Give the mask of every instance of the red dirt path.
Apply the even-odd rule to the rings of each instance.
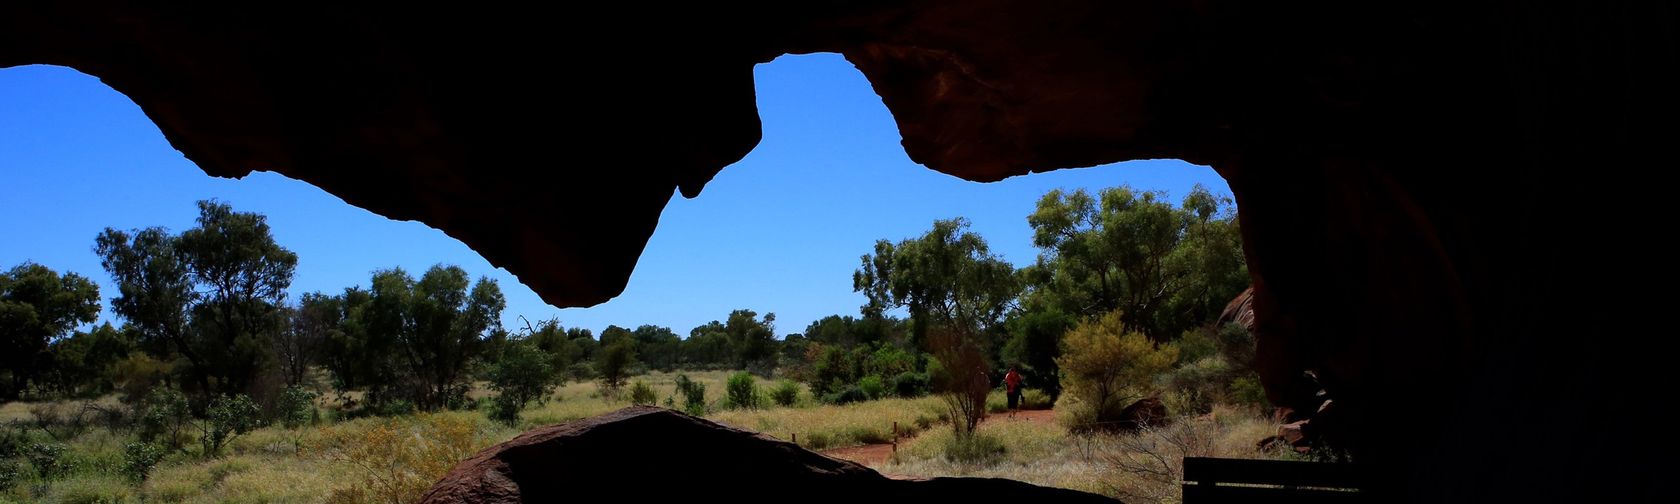
[[[820,453],[832,457],[855,462],[867,466],[877,466],[886,462],[891,456],[893,452],[893,445],[889,443],[880,443],[827,450]],[[1008,413],[991,414],[982,420],[982,424],[997,421],[1023,421],[1035,423],[1053,423],[1055,416],[1053,410],[1022,410],[1016,412],[1012,415]],[[908,442],[910,438],[904,438],[899,443]]]

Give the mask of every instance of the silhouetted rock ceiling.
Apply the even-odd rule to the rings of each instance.
[[[1654,445],[1634,442],[1541,443],[1562,433],[1639,432],[1655,427],[1653,413],[1607,415],[1656,392],[1654,352],[1627,349],[1625,338],[1638,333],[1628,292],[1654,239],[1638,205],[1655,207],[1654,190],[1609,170],[1672,166],[1674,104],[1677,14],[1673,3],[1577,2],[893,1],[590,3],[521,8],[483,4],[282,2],[203,5],[68,0],[0,4],[0,66],[40,63],[69,66],[98,77],[139,104],[177,148],[211,175],[233,177],[267,169],[317,185],[353,204],[395,219],[420,220],[460,239],[558,305],[591,306],[620,292],[673,189],[694,198],[713,175],[751,150],[760,137],[751,67],[785,53],[838,51],[865,73],[894,115],[912,160],[975,181],[1131,159],[1173,157],[1213,166],[1228,180],[1242,211],[1264,381],[1277,404],[1299,404],[1294,381],[1310,368],[1336,399],[1341,437],[1385,475],[1388,495],[1424,500],[1591,497],[1604,502],[1654,491]]]

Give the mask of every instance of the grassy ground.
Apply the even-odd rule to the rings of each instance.
[[[219,457],[202,457],[194,440],[162,460],[143,483],[129,480],[124,470],[126,445],[135,439],[131,433],[94,424],[82,432],[48,432],[26,425],[33,419],[32,404],[11,403],[0,406],[0,439],[27,454],[32,445],[62,444],[66,449],[53,464],[63,468],[57,476],[39,475],[38,463],[23,455],[0,461],[0,503],[109,503],[134,502],[197,503],[312,503],[411,502],[456,462],[486,446],[507,440],[528,428],[594,416],[630,405],[626,399],[602,394],[596,384],[587,382],[563,385],[549,401],[526,410],[517,429],[492,422],[483,411],[456,411],[388,418],[362,418],[288,429],[276,426],[258,429],[234,439]],[[1255,452],[1252,442],[1271,433],[1271,425],[1257,415],[1225,410],[1164,429],[1133,436],[1074,437],[1053,423],[995,420],[982,425],[981,434],[993,444],[954,458],[951,433],[941,424],[942,406],[939,398],[885,399],[839,406],[818,404],[803,390],[795,406],[729,410],[722,408],[726,372],[688,373],[707,388],[708,419],[786,439],[797,437],[800,445],[817,450],[890,441],[895,420],[906,441],[896,458],[876,468],[886,473],[923,477],[960,475],[998,477],[1155,501],[1176,499],[1176,482],[1145,479],[1139,466],[1153,459],[1135,456],[1153,450],[1175,460],[1182,455],[1273,456]],[[636,378],[654,388],[661,406],[668,396],[680,408],[683,398],[675,397],[674,374],[657,373]],[[121,407],[108,397],[95,402],[101,408]],[[60,404],[61,409],[80,408],[79,403]]]
[[[187,439],[185,450],[168,455],[142,483],[131,482],[123,472],[125,446],[134,439],[131,433],[94,425],[66,439],[55,439],[43,430],[27,427],[35,404],[17,402],[0,405],[0,423],[23,450],[34,444],[63,444],[67,450],[60,458],[66,469],[59,476],[43,477],[25,456],[0,462],[0,481],[12,480],[0,493],[0,503],[55,502],[285,503],[410,501],[458,461],[483,447],[512,438],[525,429],[598,415],[629,406],[628,399],[604,394],[594,382],[562,385],[548,401],[525,410],[518,429],[491,422],[483,411],[457,411],[389,418],[363,418],[292,429],[275,426],[258,429],[234,439],[217,458],[199,456],[196,442]],[[731,425],[761,431],[785,439],[798,435],[800,445],[822,449],[888,440],[895,420],[905,433],[914,433],[938,422],[937,399],[890,399],[840,406],[817,404],[804,389],[794,407],[767,407],[751,410],[724,410],[724,384],[730,372],[686,373],[707,388],[708,418]],[[680,406],[683,399],[675,394],[675,374],[657,373],[636,377],[654,389],[662,406],[667,397]],[[112,397],[92,402],[106,409],[122,406]],[[82,401],[57,403],[61,410],[79,410]]]
[[[1213,413],[1201,417],[1185,418],[1168,426],[1125,435],[1073,435],[1061,424],[993,418],[980,426],[977,433],[985,446],[979,449],[959,446],[949,428],[934,429],[902,445],[896,457],[873,467],[882,473],[914,477],[961,476],[1008,478],[1045,486],[1068,488],[1119,497],[1128,502],[1179,502],[1178,478],[1182,456],[1208,456],[1232,458],[1289,458],[1289,454],[1258,451],[1254,442],[1274,432],[1275,426],[1258,412],[1216,407]]]

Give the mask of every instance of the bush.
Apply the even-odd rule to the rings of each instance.
[[[186,397],[178,390],[171,388],[160,388],[146,395],[138,410],[139,438],[145,442],[155,442],[161,438],[166,448],[172,450],[180,448],[183,443],[182,430],[191,420],[189,407]]]
[[[45,480],[54,479],[68,472],[70,465],[64,456],[68,450],[67,446],[61,443],[44,443],[39,442],[31,444],[24,454],[40,477]]]
[[[1270,410],[1270,403],[1266,396],[1265,391],[1257,376],[1252,374],[1239,377],[1233,380],[1230,386],[1230,400],[1238,405],[1252,405],[1257,406],[1263,410]]]
[[[163,449],[153,444],[144,442],[130,442],[125,447],[124,459],[122,471],[131,481],[140,482],[145,481],[153,468],[161,461],[165,454]]]
[[[7,459],[0,459],[0,491],[10,490],[23,476],[20,467],[15,461]]]
[[[133,351],[125,358],[115,363],[111,369],[112,378],[123,400],[131,403],[149,396],[153,391],[162,389],[164,380],[174,371],[171,363],[161,361],[142,351]]]
[[[911,398],[927,395],[930,391],[930,381],[928,373],[904,372],[894,377],[892,386],[895,394],[900,397]]]
[[[314,402],[317,397],[316,393],[294,386],[286,388],[281,394],[276,405],[276,415],[281,424],[287,428],[297,428],[311,422],[315,412]]]
[[[1219,344],[1212,333],[1212,329],[1197,328],[1184,331],[1176,342],[1180,349],[1179,364],[1192,363],[1213,355],[1219,351]]]
[[[726,394],[727,404],[733,408],[756,409],[760,403],[760,398],[755,379],[751,373],[743,371],[734,374],[729,377],[726,384]]]
[[[596,359],[596,372],[599,376],[602,388],[610,394],[614,394],[625,384],[635,359],[635,352],[632,346],[634,341],[627,338],[603,347]]]
[[[657,400],[656,393],[652,388],[641,380],[637,380],[631,385],[630,394],[630,400],[633,404],[640,405],[651,405],[655,404]]]
[[[1122,322],[1120,312],[1116,311],[1080,324],[1064,336],[1064,352],[1057,362],[1065,377],[1064,384],[1067,393],[1074,395],[1088,410],[1090,417],[1082,419],[1087,422],[1107,422],[1117,418],[1119,412],[1134,400],[1154,393],[1154,377],[1172,368],[1178,357],[1178,348],[1171,343],[1157,345],[1140,332],[1131,330]]]
[[[1006,450],[1001,441],[990,435],[975,433],[967,436],[951,436],[947,438],[942,448],[946,459],[954,463],[980,465],[987,464],[994,461],[1002,456]]]
[[[876,375],[870,375],[864,377],[859,381],[858,386],[859,391],[866,397],[871,400],[884,398],[888,392],[885,384],[881,377]]]
[[[679,374],[676,379],[677,392],[684,397],[684,411],[695,416],[702,416],[706,413],[705,394],[706,385],[690,379],[684,374]]]
[[[596,375],[593,366],[587,362],[577,362],[568,366],[566,372],[573,381],[586,381],[594,379]]]
[[[532,344],[520,340],[509,344],[505,349],[500,359],[490,366],[486,373],[490,388],[499,392],[500,395],[507,396],[521,408],[532,401],[542,404],[552,392],[558,381],[558,377],[550,362],[550,357]]]
[[[227,396],[217,397],[211,401],[205,412],[206,417],[200,423],[202,454],[207,457],[214,457],[219,453],[220,449],[237,436],[253,429],[258,425],[259,410],[257,406],[248,396],[242,394],[231,397]]]
[[[770,397],[774,403],[780,406],[791,406],[796,403],[800,391],[799,386],[796,382],[784,379],[778,382],[775,387],[770,390]]]
[[[836,405],[841,405],[868,400],[867,395],[862,392],[858,387],[854,386],[838,391],[823,395],[821,399],[826,403]]]
[[[520,413],[524,406],[508,395],[498,395],[491,400],[488,416],[492,420],[511,427],[517,427],[520,419]]]

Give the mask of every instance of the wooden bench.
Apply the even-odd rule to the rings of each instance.
[[[1188,504],[1285,502],[1295,504],[1364,502],[1360,484],[1361,480],[1354,465],[1307,462],[1186,457],[1183,461],[1183,503]]]

